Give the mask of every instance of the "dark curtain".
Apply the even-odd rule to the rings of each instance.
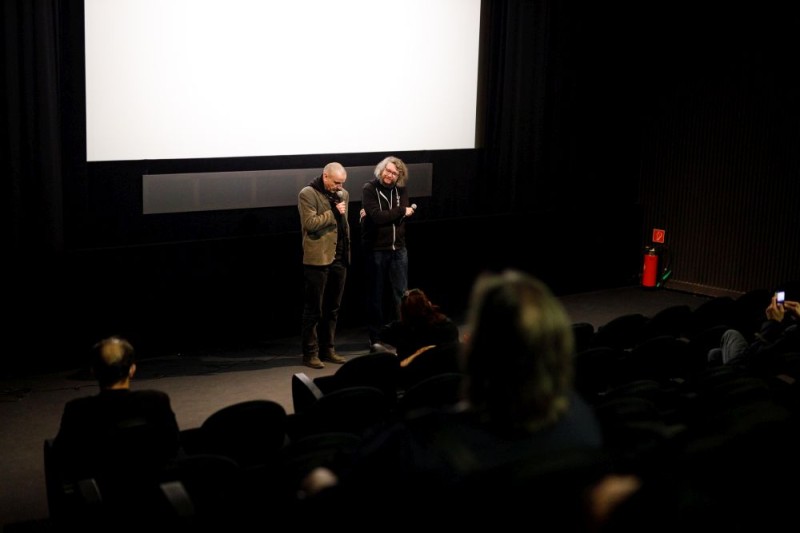
[[[632,31],[624,23],[625,7],[575,0],[485,0],[482,67],[484,90],[481,120],[486,163],[484,180],[477,195],[485,212],[498,213],[561,212],[582,206],[598,210],[605,204],[630,206],[634,202],[639,159],[638,128],[634,120],[640,82],[637,77],[637,44],[632,45],[629,37]]]
[[[511,213],[529,204],[529,195],[543,164],[542,141],[542,114],[546,97],[546,76],[544,70],[544,55],[538,46],[547,39],[546,2],[526,0],[487,0],[484,5],[484,36],[482,61],[484,97],[484,108],[480,110],[483,127],[482,131],[486,168],[475,198],[481,199],[477,210],[483,213]]]
[[[585,36],[603,26],[597,20],[582,14],[580,2],[545,0],[485,0],[482,52],[483,92],[480,99],[484,106],[480,111],[486,167],[484,179],[477,196],[488,213],[518,213],[550,211],[580,201],[581,193],[590,198],[581,180],[592,183],[584,167],[586,159],[580,156],[597,141],[588,140],[578,125],[585,121],[585,112],[591,91],[579,91],[581,72],[587,62],[596,62],[589,54],[599,45]],[[598,87],[590,80],[590,87]]]
[[[3,304],[8,317],[5,340],[9,346],[35,346],[35,352],[7,354],[0,361],[3,370],[15,372],[40,370],[52,364],[51,358],[65,359],[65,346],[72,333],[66,317],[74,313],[75,301],[65,297],[63,288],[71,278],[63,269],[64,246],[61,97],[59,15],[61,3],[57,0],[2,0],[3,42],[3,79],[4,105],[2,120],[5,140],[2,157],[4,185],[2,194],[5,237],[4,264],[8,287],[4,293]]]
[[[59,2],[55,0],[3,0],[4,50],[3,85],[5,96],[4,128],[8,142],[8,154],[3,158],[6,181],[5,208],[7,240],[14,263],[27,270],[28,266],[47,259],[63,249],[62,169],[59,100]]]

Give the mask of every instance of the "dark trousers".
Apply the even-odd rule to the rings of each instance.
[[[331,265],[325,266],[304,265],[304,305],[302,317],[301,336],[303,357],[309,357],[320,355],[324,356],[335,353],[335,337],[337,321],[345,286],[347,268],[340,260],[336,260]]]
[[[408,264],[408,257],[406,248],[395,250],[366,251],[366,271],[367,303],[368,327],[371,345],[378,341],[378,335],[381,327],[397,318],[400,304],[403,294],[407,290]],[[383,296],[386,289],[385,284],[388,280],[391,301],[388,306],[384,302]]]

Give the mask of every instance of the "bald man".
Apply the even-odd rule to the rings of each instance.
[[[58,433],[54,441],[54,450],[67,478],[75,480],[90,478],[101,479],[106,477],[143,475],[147,472],[156,472],[177,455],[180,445],[179,428],[167,394],[157,390],[131,390],[131,380],[136,371],[134,347],[126,340],[119,337],[109,337],[95,344],[91,351],[91,367],[100,389],[98,394],[71,400],[65,405]]]
[[[345,288],[348,267],[350,263],[350,230],[348,218],[349,193],[344,187],[347,177],[346,169],[339,162],[330,162],[324,168],[322,174],[301,189],[298,195],[298,206],[302,232],[304,291],[304,302],[302,314],[301,337],[303,364],[314,369],[324,368],[324,362],[343,364],[347,360],[336,353],[335,344],[338,317]]]

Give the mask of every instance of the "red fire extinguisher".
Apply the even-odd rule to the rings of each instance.
[[[646,247],[646,252],[644,256],[644,260],[642,278],[642,286],[650,288],[655,288],[656,286],[658,263],[658,256],[654,247]]]

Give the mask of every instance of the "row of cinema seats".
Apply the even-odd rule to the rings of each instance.
[[[303,372],[292,375],[293,413],[288,413],[280,403],[264,399],[245,401],[227,406],[212,414],[198,427],[181,430],[182,455],[155,473],[123,468],[123,479],[112,485],[101,479],[65,480],[50,438],[44,442],[45,475],[51,520],[56,529],[99,531],[114,523],[114,527],[133,531],[159,524],[178,530],[199,531],[270,526],[262,521],[269,515],[271,521],[293,514],[301,503],[298,494],[303,478],[315,467],[326,466],[337,472],[346,467],[349,459],[359,446],[365,432],[420,408],[434,408],[457,400],[461,374],[455,371],[458,344],[434,348],[416,362],[419,366],[402,368],[394,353],[378,352],[355,357],[337,369],[335,374],[311,379]],[[120,443],[131,442],[130,449],[119,449],[120,462],[146,454],[145,444],[124,436],[131,429],[121,427]],[[117,526],[120,516],[127,516]]]
[[[603,431],[605,446],[618,472],[632,473],[644,480],[643,489],[621,507],[608,529],[612,531],[673,531],[687,526],[720,528],[738,531],[772,530],[791,517],[797,488],[784,484],[800,475],[800,456],[796,451],[800,441],[800,388],[800,348],[796,338],[746,364],[709,363],[708,351],[719,346],[724,331],[737,328],[752,342],[763,320],[773,292],[759,288],[735,299],[728,297],[710,298],[693,310],[684,305],[667,308],[652,317],[635,314],[621,315],[595,330],[588,324],[575,324],[579,348],[575,360],[576,387],[594,408]]]
[[[619,509],[607,527],[607,531],[672,531],[690,524],[741,531],[777,527],[793,507],[777,478],[795,479],[800,472],[798,421],[800,395],[795,384],[800,375],[800,353],[777,353],[771,363],[757,368],[708,365],[706,353],[733,324],[745,331],[756,331],[770,297],[769,291],[752,291],[739,299],[713,298],[693,310],[679,305],[652,316],[623,315],[595,329],[591,324],[576,324],[576,387],[595,409],[614,471],[643,479],[642,489]],[[327,466],[335,472],[344,471],[367,433],[422,410],[457,402],[462,378],[457,365],[458,345],[429,351],[418,367],[402,367],[394,355],[380,352],[352,358],[332,375],[311,379],[302,371],[291,376],[293,414],[267,399],[233,404],[213,414],[199,427],[182,431],[185,455],[151,481],[146,490],[131,494],[117,506],[94,480],[60,480],[45,442],[45,467],[58,524],[98,530],[116,520],[121,507],[135,506],[138,512],[120,525],[137,529],[158,524],[185,531],[266,528],[304,512],[301,481],[316,466]]]
[[[751,341],[765,318],[765,309],[769,304],[772,292],[766,289],[755,289],[735,298],[726,296],[709,298],[693,309],[685,304],[670,306],[651,316],[638,313],[623,314],[596,328],[590,323],[577,323],[573,325],[576,341],[576,382],[578,389],[590,399],[598,393],[638,378],[660,380],[683,379],[707,368],[708,350],[719,346],[722,335],[728,328],[744,332]]]
[[[422,353],[406,366],[391,352],[378,352],[352,358],[333,374],[312,379],[302,372],[292,375],[292,392],[294,415],[290,434],[294,437],[329,429],[333,425],[337,427],[353,428],[353,432],[361,432],[378,415],[384,416],[388,414],[404,416],[414,409],[440,407],[458,401],[461,374],[458,364],[458,342],[436,346]],[[338,421],[339,416],[356,416],[336,414],[339,410],[356,414],[364,411],[362,404],[371,404],[373,411],[363,412],[366,420]],[[340,407],[346,402],[354,404],[348,409]]]
[[[593,324],[579,323],[574,324],[578,352],[590,347],[607,346],[624,349],[629,349],[648,339],[668,335],[690,339],[703,338],[708,331],[723,326],[746,332],[755,332],[765,318],[765,310],[769,303],[773,292],[762,288],[749,291],[736,298],[722,296],[705,299],[693,309],[689,305],[683,304],[669,306],[650,316],[639,313],[621,314],[595,330]]]

